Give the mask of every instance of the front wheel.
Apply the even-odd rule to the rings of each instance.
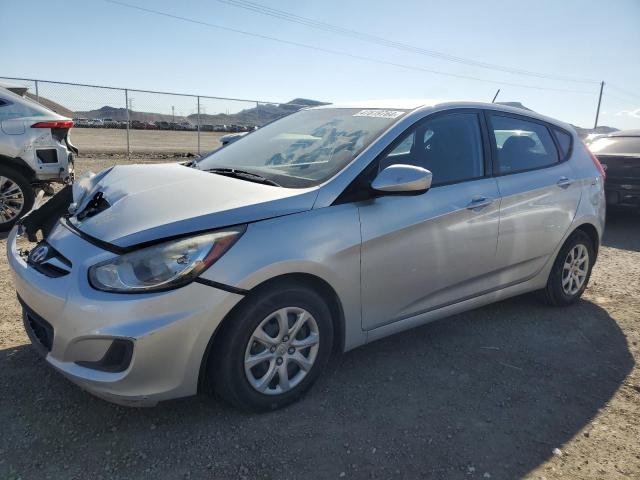
[[[541,292],[542,301],[555,306],[565,306],[577,302],[582,295],[587,286],[595,259],[594,247],[589,236],[581,231],[575,231],[567,240],[560,250],[550,273],[546,287]]]
[[[228,402],[244,410],[265,411],[277,409],[294,402],[308,390],[320,375],[329,358],[333,343],[333,326],[330,311],[324,299],[310,288],[291,284],[266,289],[254,295],[226,320],[227,328],[221,333],[222,338],[215,343],[216,351],[210,356],[208,372],[217,393]]]
[[[0,165],[0,231],[6,231],[11,229],[18,219],[31,210],[35,200],[35,195],[31,186],[24,176],[15,170]]]

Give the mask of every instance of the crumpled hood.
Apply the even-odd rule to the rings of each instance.
[[[116,166],[87,194],[92,197],[100,191],[110,206],[96,215],[80,221],[74,216],[71,221],[80,231],[100,240],[122,247],[127,247],[153,240],[260,220],[310,210],[317,195],[317,189],[293,189],[270,186],[222,176],[177,164],[160,164],[156,165],[140,165]]]

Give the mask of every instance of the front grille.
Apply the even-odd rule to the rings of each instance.
[[[70,273],[72,267],[72,263],[55,249],[45,242],[41,242],[27,255],[27,263],[36,270],[44,275],[52,278],[56,278],[64,276]]]
[[[23,308],[23,317],[25,329],[33,345],[43,354],[50,352],[53,344],[54,334],[54,330],[51,324],[38,315],[26,305],[22,299],[19,296],[18,298]]]

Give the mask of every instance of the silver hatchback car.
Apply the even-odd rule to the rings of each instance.
[[[125,405],[150,405],[162,400],[191,395],[208,386],[232,404],[247,410],[269,410],[289,404],[308,390],[321,373],[332,351],[343,351],[437,319],[526,292],[537,291],[550,305],[563,306],[576,302],[586,288],[602,237],[605,217],[604,172],[569,125],[529,112],[490,103],[395,102],[309,108],[272,123],[190,165],[119,166],[81,178],[13,228],[8,241],[8,255],[28,334],[47,362],[80,386],[101,397]],[[33,241],[41,230],[44,236],[33,249],[20,248],[16,238],[25,235]]]

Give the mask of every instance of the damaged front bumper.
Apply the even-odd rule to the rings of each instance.
[[[93,289],[88,282],[88,268],[115,255],[85,240],[59,222],[44,235],[45,239],[29,252],[19,247],[20,236],[42,232],[42,219],[54,214],[58,215],[69,206],[70,192],[60,192],[39,210],[34,210],[18,225],[14,227],[7,240],[7,255],[17,294],[22,304],[25,328],[33,344],[50,365],[80,387],[108,401],[128,406],[149,406],[163,400],[197,394],[202,364],[211,336],[222,320],[243,296],[195,283],[170,291],[135,295],[108,293]]]

